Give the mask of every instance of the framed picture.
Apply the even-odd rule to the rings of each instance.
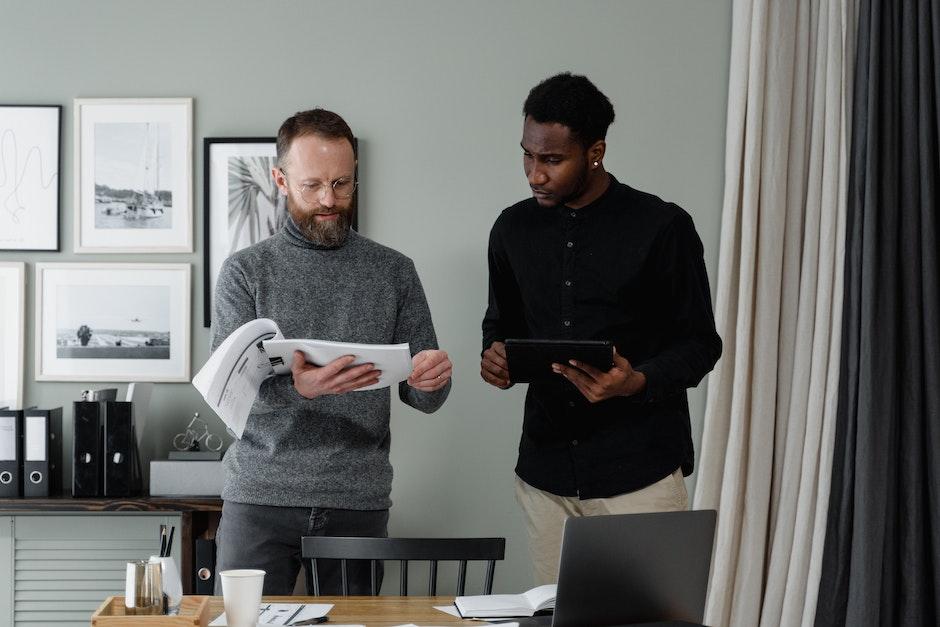
[[[75,222],[75,253],[176,252],[193,252],[192,167],[192,98],[174,99],[75,99],[75,181],[77,216]]]
[[[59,250],[60,151],[62,107],[57,105],[0,105],[0,250]]]
[[[190,373],[190,264],[102,263],[36,263],[36,379],[62,381],[129,381],[188,382]]]
[[[288,216],[286,198],[279,193],[271,173],[276,161],[276,139],[272,137],[249,137],[245,138],[204,138],[204,327],[210,327],[215,285],[224,260],[234,252],[268,238],[282,228]],[[353,229],[358,228],[357,194],[353,199]]]
[[[25,331],[24,319],[25,311],[25,264],[21,262],[0,262],[0,300],[3,304],[0,308],[0,407],[23,408],[23,398],[24,341]]]

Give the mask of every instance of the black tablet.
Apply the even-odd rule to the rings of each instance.
[[[510,377],[512,383],[524,383],[557,382],[563,378],[551,370],[551,363],[567,364],[573,359],[593,366],[606,372],[613,367],[613,345],[610,341],[590,340],[552,340],[530,339],[507,339],[505,343]]]

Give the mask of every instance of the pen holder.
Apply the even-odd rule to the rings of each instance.
[[[174,559],[169,557],[150,556],[150,563],[156,563],[161,565],[162,569],[162,574],[163,592],[167,601],[167,614],[172,615],[178,614],[180,605],[183,595],[182,584],[180,574]]]

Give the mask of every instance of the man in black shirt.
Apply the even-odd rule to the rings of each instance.
[[[622,184],[604,170],[605,135],[615,116],[611,103],[586,77],[561,73],[533,87],[524,105],[523,165],[533,196],[504,210],[494,224],[489,241],[489,305],[483,321],[482,378],[503,390],[513,384],[503,342],[508,338],[609,340],[615,345],[614,368],[605,372],[575,361],[552,365],[557,383],[529,385],[517,466],[516,497],[525,512],[537,583],[556,581],[562,529],[567,516],[687,509],[688,499],[683,479],[693,470],[693,449],[686,389],[697,385],[712,368],[721,354],[721,341],[715,329],[702,245],[689,215],[678,206]]]

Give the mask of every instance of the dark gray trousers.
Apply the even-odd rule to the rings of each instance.
[[[217,552],[215,595],[222,595],[220,572],[224,570],[249,568],[265,570],[263,595],[291,595],[301,564],[301,537],[309,536],[387,537],[388,510],[356,510],[254,505],[225,501],[216,539]],[[340,560],[318,560],[317,567],[321,595],[342,595]],[[369,595],[371,591],[370,562],[350,560],[347,564],[350,595]],[[383,571],[381,561],[378,566],[378,587],[381,587]]]

